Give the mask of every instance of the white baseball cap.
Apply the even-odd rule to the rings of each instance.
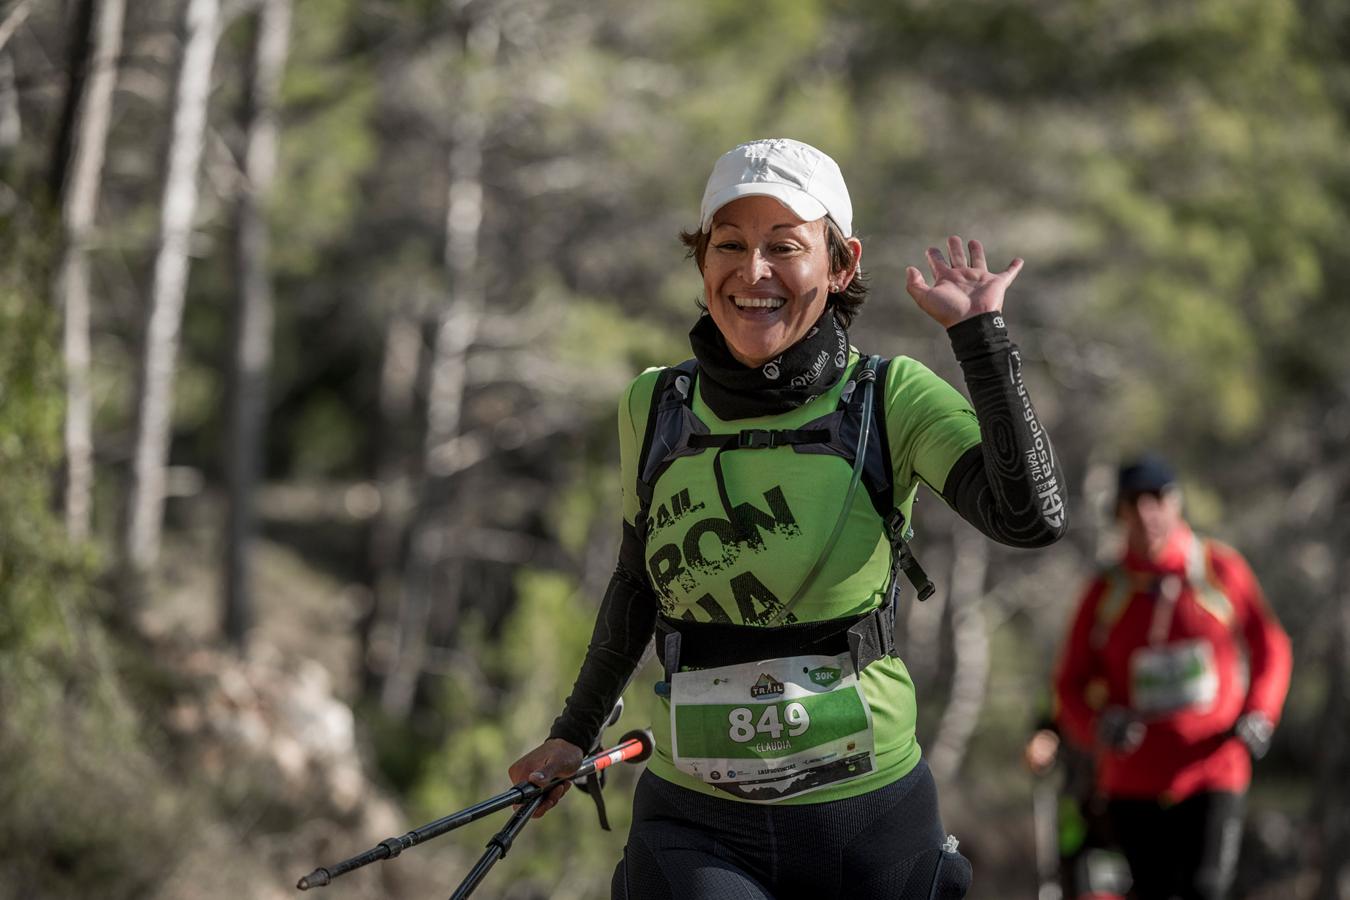
[[[805,143],[785,138],[757,140],[739,145],[718,159],[707,182],[701,205],[701,230],[709,232],[714,214],[727,203],[744,196],[761,195],[775,198],[804,221],[814,221],[828,214],[846,238],[852,236],[852,205],[840,168],[828,155]]]

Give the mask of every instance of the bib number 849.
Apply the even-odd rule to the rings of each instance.
[[[739,707],[731,710],[728,717],[730,726],[729,737],[737,743],[747,743],[763,733],[774,739],[781,737],[784,727],[777,704],[770,704],[763,707],[757,721],[754,717],[754,711],[747,707]],[[810,726],[810,718],[805,707],[801,703],[792,702],[787,704],[782,713],[782,719],[786,720],[788,736],[797,736],[807,731]]]

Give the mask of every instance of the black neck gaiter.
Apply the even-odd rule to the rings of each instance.
[[[848,335],[828,306],[803,338],[775,358],[756,368],[747,367],[732,355],[723,336],[710,315],[701,316],[690,333],[690,341],[702,375],[698,380],[701,396],[718,417],[727,420],[778,414],[794,409],[828,390],[837,383],[848,362]]]

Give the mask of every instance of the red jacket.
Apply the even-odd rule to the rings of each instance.
[[[1174,533],[1156,563],[1127,552],[1120,565],[1098,575],[1081,599],[1055,678],[1057,721],[1074,741],[1097,750],[1097,788],[1108,797],[1146,797],[1175,802],[1199,791],[1244,791],[1250,782],[1251,760],[1245,747],[1232,734],[1233,723],[1246,712],[1260,711],[1277,723],[1287,691],[1292,663],[1288,637],[1268,607],[1255,576],[1238,552],[1214,540],[1200,540],[1184,525]],[[1147,727],[1141,746],[1122,755],[1098,746],[1096,736],[1099,712],[1110,706],[1127,707],[1145,720]],[[1250,676],[1243,675],[1244,644]]]

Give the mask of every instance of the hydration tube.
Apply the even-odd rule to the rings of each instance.
[[[855,457],[851,478],[840,512],[832,532],[818,557],[793,595],[765,625],[769,627],[778,625],[791,611],[813,585],[837,543],[846,525],[864,468],[872,420],[872,413],[878,356],[873,355],[863,364],[861,373],[854,378],[855,390],[860,388],[864,391],[862,400],[861,419],[857,453]]]

